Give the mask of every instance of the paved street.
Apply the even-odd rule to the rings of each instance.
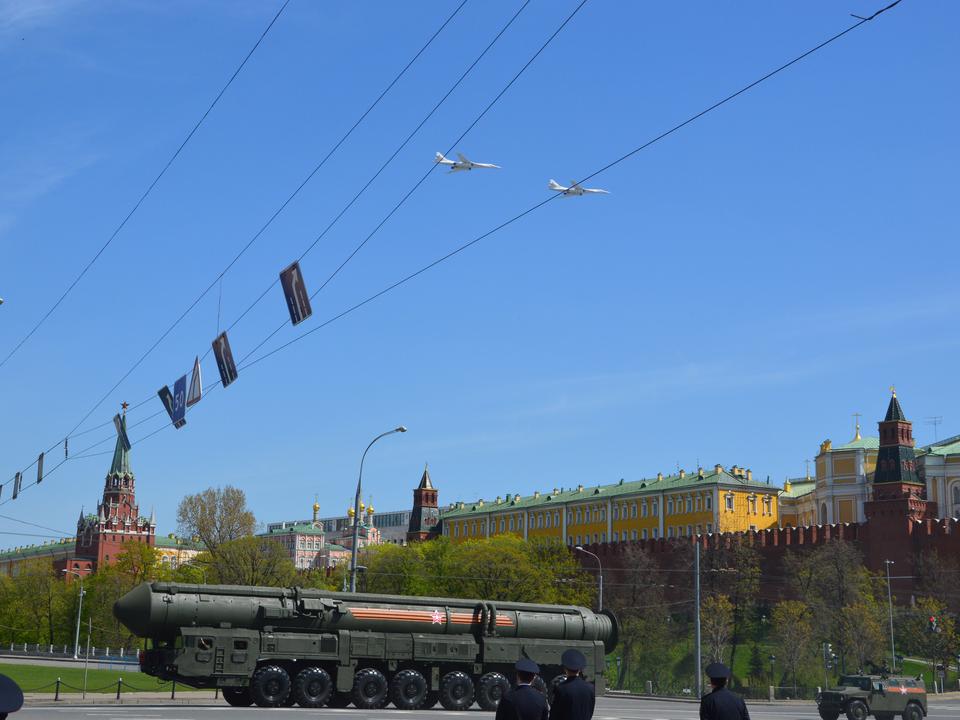
[[[435,720],[458,717],[492,718],[492,714],[475,710],[468,713],[451,712],[440,709],[416,712],[407,712],[390,709],[375,711],[362,711],[354,709],[336,709],[306,710],[297,708],[264,710],[255,707],[242,709],[221,705],[56,705],[52,703],[39,703],[22,709],[12,720],[68,719],[115,720],[198,720],[220,718],[227,720],[254,720],[277,715],[339,718],[343,720]],[[594,720],[695,720],[699,717],[696,704],[690,703],[643,699],[602,698],[598,701]],[[752,720],[820,720],[813,704],[767,704],[755,703],[749,706]],[[960,699],[932,700],[929,717],[939,720],[960,720]]]

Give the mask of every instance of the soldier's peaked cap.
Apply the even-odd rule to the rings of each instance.
[[[585,668],[587,663],[585,656],[579,651],[575,649],[568,649],[562,654],[561,661],[563,667],[573,670],[581,670]]]
[[[12,713],[17,711],[23,706],[24,697],[20,687],[11,679],[4,675],[0,675],[0,715],[5,717],[7,713]]]
[[[515,671],[535,674],[539,674],[540,670],[539,666],[533,661],[527,658],[521,658],[515,665]]]
[[[714,662],[707,666],[705,672],[708,677],[712,679],[727,678],[731,675],[730,670],[725,664],[718,662]]]

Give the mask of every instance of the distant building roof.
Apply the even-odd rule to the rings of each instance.
[[[0,560],[13,559],[17,559],[54,554],[61,552],[68,552],[75,549],[76,544],[75,539],[63,540],[65,541],[52,542],[44,544],[26,546],[9,550],[0,551]]]
[[[799,478],[786,481],[790,485],[789,489],[785,488],[781,497],[794,498],[798,498],[808,494],[814,491],[816,487],[816,480],[813,478]]]
[[[702,478],[698,472],[671,475],[632,481],[622,480],[618,483],[591,487],[580,486],[546,494],[536,493],[526,496],[513,495],[499,501],[479,501],[467,503],[458,503],[441,509],[441,517],[444,519],[481,513],[494,513],[519,509],[523,510],[547,506],[557,506],[571,502],[613,498],[628,495],[640,495],[710,486],[728,486],[775,490],[769,483],[752,479],[748,480],[746,475],[735,475],[722,469],[715,468],[704,471]]]
[[[834,452],[842,450],[861,449],[879,449],[879,437],[868,437],[859,438],[842,445],[832,447],[830,451]]]

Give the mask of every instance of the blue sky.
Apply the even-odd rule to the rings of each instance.
[[[132,450],[141,509],[156,508],[161,533],[175,530],[175,507],[183,494],[227,482],[244,489],[260,521],[306,517],[317,494],[324,514],[342,512],[349,503],[361,452],[371,437],[402,422],[411,432],[383,440],[368,457],[364,485],[378,509],[405,508],[427,460],[443,501],[651,476],[681,467],[740,464],[776,482],[801,473],[823,439],[849,440],[855,411],[874,429],[893,382],[921,443],[934,437],[925,417],[943,416],[940,435],[960,433],[957,374],[957,123],[955,3],[908,1],[760,87],[591,181],[613,194],[555,201],[448,262],[242,373],[237,383],[204,399],[182,430],[165,429]],[[0,475],[10,477],[72,428],[226,264],[449,14],[456,3],[292,3],[154,192],[64,304],[0,372]],[[71,0],[0,1],[0,158],[0,350],[5,356],[110,234],[184,137],[281,4],[277,2],[82,3]],[[457,149],[503,170],[452,175],[436,172],[313,303],[314,318],[281,331],[264,349],[283,343],[547,196],[546,181],[582,177],[840,30],[884,2],[661,3],[591,0]],[[457,78],[522,3],[472,0],[350,139],[223,280],[220,325],[231,323],[318,234]],[[535,0],[370,189],[302,262],[308,288],[315,289],[486,105],[577,4]],[[80,430],[108,421],[123,400],[139,402],[186,371],[217,334],[217,291],[207,296]],[[71,461],[0,513],[70,532],[81,506],[95,506],[110,454]],[[276,287],[230,333],[235,355],[244,355],[287,316]],[[110,434],[109,426],[70,440],[74,454]],[[160,416],[130,430],[134,441],[165,424]],[[157,399],[129,415],[130,425],[161,408]],[[0,532],[31,531],[17,522],[0,519]],[[0,546],[30,540],[4,534]],[[217,377],[209,357],[204,378]],[[111,439],[89,452],[111,451]]]

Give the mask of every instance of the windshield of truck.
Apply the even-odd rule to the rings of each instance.
[[[856,687],[860,689],[869,691],[871,686],[869,678],[854,676],[841,676],[838,684],[842,687]]]

